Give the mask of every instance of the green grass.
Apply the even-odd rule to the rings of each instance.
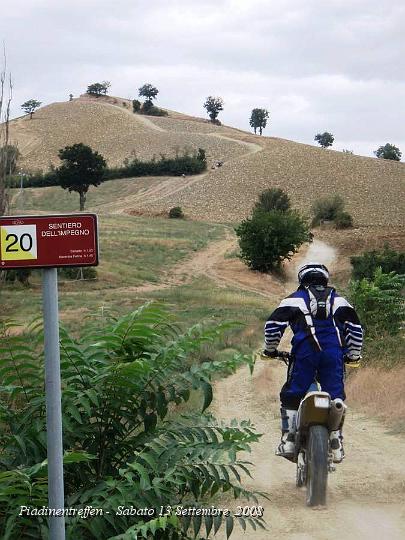
[[[200,277],[190,284],[152,292],[148,294],[148,298],[152,298],[169,304],[177,319],[185,323],[192,323],[202,321],[222,321],[227,320],[240,322],[243,326],[229,332],[214,349],[210,346],[204,349],[203,356],[207,359],[212,359],[217,353],[218,349],[226,352],[234,349],[248,354],[252,352],[263,339],[263,327],[270,308],[266,299],[253,293],[231,288],[218,288],[210,279]]]
[[[125,288],[138,286],[146,282],[157,283],[175,265],[206,245],[210,241],[221,237],[224,230],[223,226],[202,223],[146,217],[114,216],[100,216],[100,265],[97,269],[98,277],[97,281],[60,281],[60,307],[63,318],[74,327],[80,325],[80,318],[77,313],[90,313],[107,306],[122,313],[143,302],[145,297],[135,293],[128,293]],[[28,290],[19,285],[3,284],[0,288],[0,302],[5,308],[2,314],[4,318],[14,318],[23,323],[40,314],[41,296],[40,271],[35,271],[30,280],[32,286]]]
[[[22,195],[19,189],[10,189],[11,210],[13,214],[17,214],[21,212],[25,213],[37,211],[46,212],[75,212],[79,210],[79,197],[78,193],[69,191],[58,187],[46,187],[42,188],[24,188]],[[114,201],[119,197],[125,197],[137,192],[140,186],[144,185],[145,179],[136,178],[107,181],[96,187],[90,186],[87,196],[86,207],[90,209],[110,203]],[[152,184],[154,180],[148,179],[145,181]]]
[[[149,292],[140,292],[132,289],[146,283],[157,284],[175,266],[211,241],[223,237],[225,226],[188,221],[120,215],[109,215],[101,214],[99,218],[100,226],[100,265],[97,269],[98,277],[96,281],[72,282],[60,280],[60,309],[62,322],[74,331],[79,331],[84,318],[105,311],[122,314],[131,310],[150,299],[169,303],[173,312],[187,325],[206,319],[217,321],[231,320],[240,321],[245,325],[242,329],[233,330],[219,345],[220,350],[231,353],[234,349],[249,352],[261,341],[263,323],[269,309],[266,300],[254,294],[230,288],[220,288],[209,279],[199,276],[190,284]],[[78,209],[78,195],[57,187],[25,189],[22,197],[17,190],[11,190],[12,213],[61,212],[72,212]],[[39,315],[41,308],[40,272],[34,272],[29,291],[18,285],[3,285],[0,289],[0,302],[7,307],[3,318],[13,318],[24,323]],[[117,195],[123,200],[138,190],[140,181],[145,188],[145,179],[125,179],[106,182],[96,188],[90,188],[86,207],[96,209],[117,200]],[[207,359],[216,354],[217,348],[208,347],[203,350]],[[236,251],[228,257],[237,257]]]

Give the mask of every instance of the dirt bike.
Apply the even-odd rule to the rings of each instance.
[[[296,487],[306,486],[306,502],[308,506],[325,505],[326,503],[328,473],[334,472],[336,468],[333,462],[332,450],[330,444],[330,433],[337,430],[341,427],[345,412],[346,406],[341,399],[332,400],[329,393],[322,391],[318,382],[314,381],[309,388],[299,407],[296,421],[295,452],[292,461],[296,463]],[[288,366],[291,359],[290,353],[278,350],[278,357]]]

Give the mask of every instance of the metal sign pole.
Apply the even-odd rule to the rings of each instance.
[[[43,269],[43,304],[44,326],[46,406],[47,428],[48,481],[48,500],[50,509],[64,509],[63,453],[62,429],[61,393],[60,358],[57,272],[56,268]],[[50,535],[50,540],[65,540],[65,521],[63,516],[53,516],[49,517]]]

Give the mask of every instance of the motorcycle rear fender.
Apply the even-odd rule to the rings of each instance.
[[[327,392],[317,391],[307,393],[301,402],[298,412],[297,425],[299,430],[305,429],[314,424],[318,424],[328,426],[330,405],[331,400],[330,396]]]

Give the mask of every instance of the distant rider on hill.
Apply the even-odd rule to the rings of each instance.
[[[265,356],[276,357],[279,343],[286,328],[289,324],[294,334],[292,341],[292,359],[289,366],[287,380],[280,393],[282,426],[282,438],[276,454],[289,459],[294,456],[297,411],[301,400],[316,377],[324,391],[328,392],[332,399],[340,398],[345,400],[344,383],[344,363],[357,362],[361,359],[363,331],[355,310],[343,297],[339,296],[334,288],[328,286],[329,271],[322,263],[307,263],[298,270],[299,288],[282,301],[279,306],[270,316],[265,325]],[[341,429],[330,433],[331,446],[334,462],[341,462],[344,456]]]

